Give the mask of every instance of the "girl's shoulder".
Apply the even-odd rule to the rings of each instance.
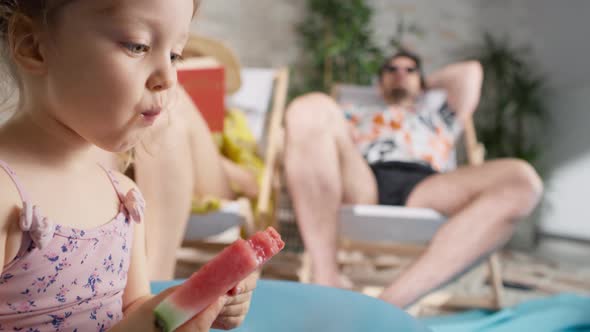
[[[108,171],[117,190],[127,208],[131,208],[138,207],[141,211],[141,217],[137,220],[143,219],[143,210],[145,206],[145,201],[142,194],[134,181],[125,175],[120,172],[110,170],[112,171]],[[136,205],[137,202],[140,205]]]
[[[0,272],[5,263],[6,254],[5,250],[9,232],[14,229],[16,223],[18,223],[18,210],[22,205],[21,199],[15,184],[8,174],[4,170],[0,169],[0,246]]]
[[[0,217],[2,216],[2,212],[7,209],[11,209],[16,206],[20,206],[22,202],[17,186],[14,181],[8,173],[8,171],[0,167],[0,192],[2,193],[0,196]],[[2,225],[2,221],[0,218],[0,226]]]
[[[125,193],[131,190],[132,189],[138,189],[136,183],[130,178],[124,174],[119,171],[115,170],[110,170],[109,172],[113,178],[113,179],[118,185],[121,192]]]

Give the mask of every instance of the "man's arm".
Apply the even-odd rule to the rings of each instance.
[[[448,95],[448,103],[452,110],[462,119],[472,114],[475,110],[479,102],[483,80],[483,70],[481,64],[476,61],[468,61],[448,65],[430,75],[427,79],[427,87],[433,89],[442,89],[446,91]]]
[[[254,172],[250,171],[246,168],[239,165],[226,157],[222,156],[221,158],[222,164],[224,171],[228,178],[233,191],[240,195],[243,195],[250,199],[254,199],[258,197],[259,191],[257,180]]]

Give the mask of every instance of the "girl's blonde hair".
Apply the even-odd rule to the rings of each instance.
[[[18,26],[24,20],[28,20],[48,26],[53,21],[56,11],[74,0],[39,0],[35,1],[27,0],[0,0],[0,50],[2,53],[2,64],[7,75],[2,75],[12,80],[20,91],[22,88],[21,83],[17,74],[16,69],[12,61],[12,54],[11,52],[12,44],[17,42],[15,39],[15,33]],[[4,81],[3,84],[6,90],[9,86],[9,81]]]
[[[52,22],[60,8],[76,0],[0,0],[0,51],[2,54],[3,64],[8,71],[9,77],[15,80],[19,90],[21,86],[13,64],[11,63],[12,57],[10,44],[14,42],[15,33],[17,25],[24,19],[32,20],[33,22],[42,23],[47,26]],[[200,6],[201,0],[193,0],[194,4],[194,14]]]

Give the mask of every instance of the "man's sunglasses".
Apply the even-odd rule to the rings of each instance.
[[[389,73],[398,73],[404,71],[409,74],[412,74],[417,72],[419,70],[415,67],[401,67],[390,65],[386,65],[388,66],[384,66],[383,70]]]

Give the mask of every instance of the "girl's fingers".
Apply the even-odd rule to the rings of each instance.
[[[227,301],[226,297],[222,295],[219,299],[193,318],[176,330],[176,332],[205,332],[209,331],[212,326],[214,321],[216,320]]]
[[[256,287],[258,276],[257,272],[255,272],[248,276],[247,278],[243,280],[237,285],[228,292],[228,295],[233,296],[251,291],[253,291]]]
[[[233,317],[246,316],[249,310],[250,305],[249,301],[244,303],[235,305],[226,305],[221,311],[219,316],[222,317]]]
[[[228,296],[228,300],[227,305],[234,305],[241,304],[245,302],[250,301],[252,295],[252,291],[244,293],[234,296]]]

